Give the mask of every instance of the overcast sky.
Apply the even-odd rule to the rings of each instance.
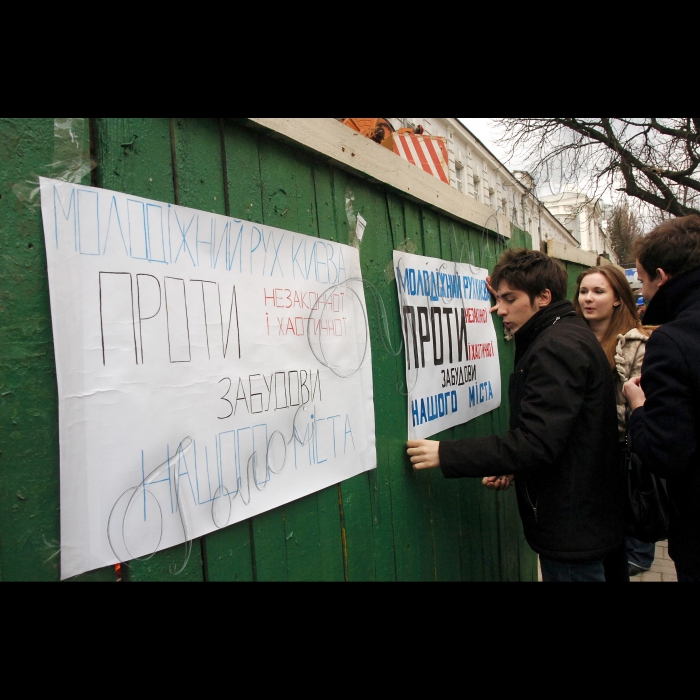
[[[507,151],[496,143],[500,134],[500,129],[493,118],[458,118],[463,123],[510,171],[519,170],[530,170],[527,163],[521,160],[517,156],[510,160]],[[540,183],[537,193],[541,196],[560,192],[560,183],[554,178],[551,182]],[[585,172],[581,172],[578,184],[579,191],[587,192],[587,187],[585,180]],[[606,202],[610,201],[610,196],[608,192],[603,198]]]
[[[460,121],[485,144],[493,154],[506,165],[511,172],[518,169],[525,169],[524,164],[520,163],[514,158],[512,162],[507,162],[507,152],[495,143],[499,136],[499,130],[497,126],[493,124],[493,118],[459,118]]]

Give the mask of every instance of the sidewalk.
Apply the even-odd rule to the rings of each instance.
[[[677,582],[677,577],[675,567],[673,562],[668,555],[668,545],[667,541],[656,542],[655,556],[654,561],[650,570],[636,576],[630,577],[630,582]],[[541,571],[538,558],[538,581],[542,581]]]
[[[668,557],[667,541],[656,542],[655,558],[650,570],[636,576],[630,577],[630,582],[677,582],[677,577],[675,567],[673,561]]]

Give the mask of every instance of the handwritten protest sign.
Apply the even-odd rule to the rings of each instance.
[[[395,251],[393,255],[405,349],[408,399],[408,435],[410,439],[422,439],[491,411],[501,404],[500,366],[494,327],[490,312],[490,298],[486,283],[487,270],[462,264]]]
[[[282,505],[376,466],[370,344],[358,253],[354,248],[288,231],[115,192],[40,179],[58,384],[61,470],[61,578],[150,554]]]

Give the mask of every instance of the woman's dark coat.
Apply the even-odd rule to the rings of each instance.
[[[444,477],[515,475],[518,505],[527,541],[536,552],[548,558],[571,560],[590,560],[602,557],[619,547],[623,540],[624,473],[620,457],[612,370],[598,341],[585,322],[576,315],[570,302],[562,301],[546,307],[530,319],[515,335],[516,347],[515,369],[510,379],[510,429],[505,435],[453,441],[441,441],[439,452]]]

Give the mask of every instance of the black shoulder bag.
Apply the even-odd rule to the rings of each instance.
[[[665,480],[652,474],[633,451],[628,430],[626,437],[626,443],[624,457],[626,472],[626,490],[625,533],[642,542],[650,543],[667,539],[670,508],[670,503]],[[628,408],[627,413],[628,421],[630,413]]]

